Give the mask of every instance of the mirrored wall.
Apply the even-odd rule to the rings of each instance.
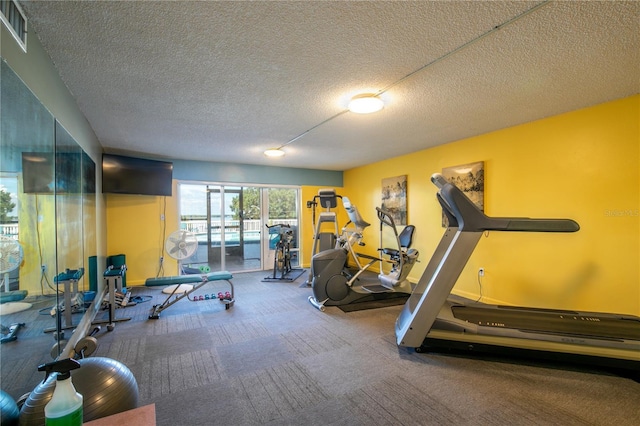
[[[41,103],[3,60],[0,72],[0,300],[0,319],[3,342],[0,346],[0,381],[3,390],[16,398],[32,390],[43,377],[36,369],[39,364],[52,361],[62,350],[96,292],[95,281],[88,272],[90,260],[97,252],[96,229],[96,165],[67,131]]]

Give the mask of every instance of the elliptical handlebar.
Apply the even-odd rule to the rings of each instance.
[[[292,231],[290,224],[278,223],[276,224],[271,225],[265,224],[265,226],[269,229],[274,228],[278,228],[278,234],[281,241],[286,238],[286,239],[290,241],[293,237],[293,229]],[[284,228],[289,228],[285,230]]]
[[[335,192],[335,189],[329,188],[324,189],[320,189],[317,195],[314,196],[313,199],[306,202],[306,207],[312,209],[312,223],[315,230],[316,222],[316,208],[319,204],[323,208],[328,212],[333,208],[337,207],[337,198],[343,199],[343,197]]]
[[[276,227],[283,227],[290,228],[290,224],[277,223],[277,224],[270,225],[266,224],[265,225],[268,229]]]
[[[371,225],[363,219],[358,210],[357,207],[352,204],[351,203],[348,197],[344,196],[346,197],[342,197],[343,206],[350,220],[345,226],[345,227],[352,223],[355,227],[361,231],[367,227]]]
[[[393,228],[394,229],[396,229],[395,223],[392,217],[389,213],[382,209],[378,207],[376,207],[378,218],[381,223],[382,224],[380,225],[385,224]]]

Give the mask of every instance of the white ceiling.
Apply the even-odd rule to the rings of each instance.
[[[332,170],[343,170],[549,116],[640,93],[640,2],[419,1],[296,1],[21,1],[30,29],[34,30],[106,151],[159,157]],[[380,92],[387,105],[381,112],[364,116],[345,111],[348,98],[360,92]],[[261,154],[266,148],[284,146],[286,157],[271,160]]]

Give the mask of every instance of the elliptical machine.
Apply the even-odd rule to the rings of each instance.
[[[313,256],[311,268],[313,296],[309,296],[308,300],[315,307],[322,311],[328,306],[338,306],[358,302],[377,300],[411,294],[412,286],[407,277],[418,258],[418,251],[409,247],[415,227],[411,225],[406,226],[402,234],[398,234],[393,218],[382,209],[376,208],[380,225],[380,241],[382,242],[384,227],[392,228],[397,244],[397,249],[385,248],[378,249],[381,254],[377,257],[355,252],[353,248],[355,242],[360,242],[362,232],[369,224],[362,219],[356,207],[350,204],[348,198],[342,197],[343,204],[355,229],[343,231],[344,244],[340,247],[320,252]],[[364,272],[377,261],[380,266],[377,284],[360,284],[359,279]],[[347,261],[350,253],[358,266],[358,271],[352,274],[347,267]],[[383,271],[384,262],[392,264],[389,274]],[[360,263],[363,258],[367,263]],[[383,255],[390,256],[386,260]]]
[[[307,201],[307,208],[312,208],[313,217],[312,221],[314,229],[312,256],[320,252],[337,247],[339,237],[338,232],[338,224],[336,212],[331,210],[337,207],[337,199],[343,197],[335,193],[334,189],[320,189],[318,193],[311,201]],[[311,267],[306,284],[309,286],[312,284],[313,276]],[[316,221],[316,207],[319,205],[326,210],[321,211]]]

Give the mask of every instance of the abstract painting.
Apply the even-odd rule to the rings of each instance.
[[[381,208],[387,212],[393,219],[396,225],[407,225],[407,175],[400,176],[382,179],[382,204]]]

